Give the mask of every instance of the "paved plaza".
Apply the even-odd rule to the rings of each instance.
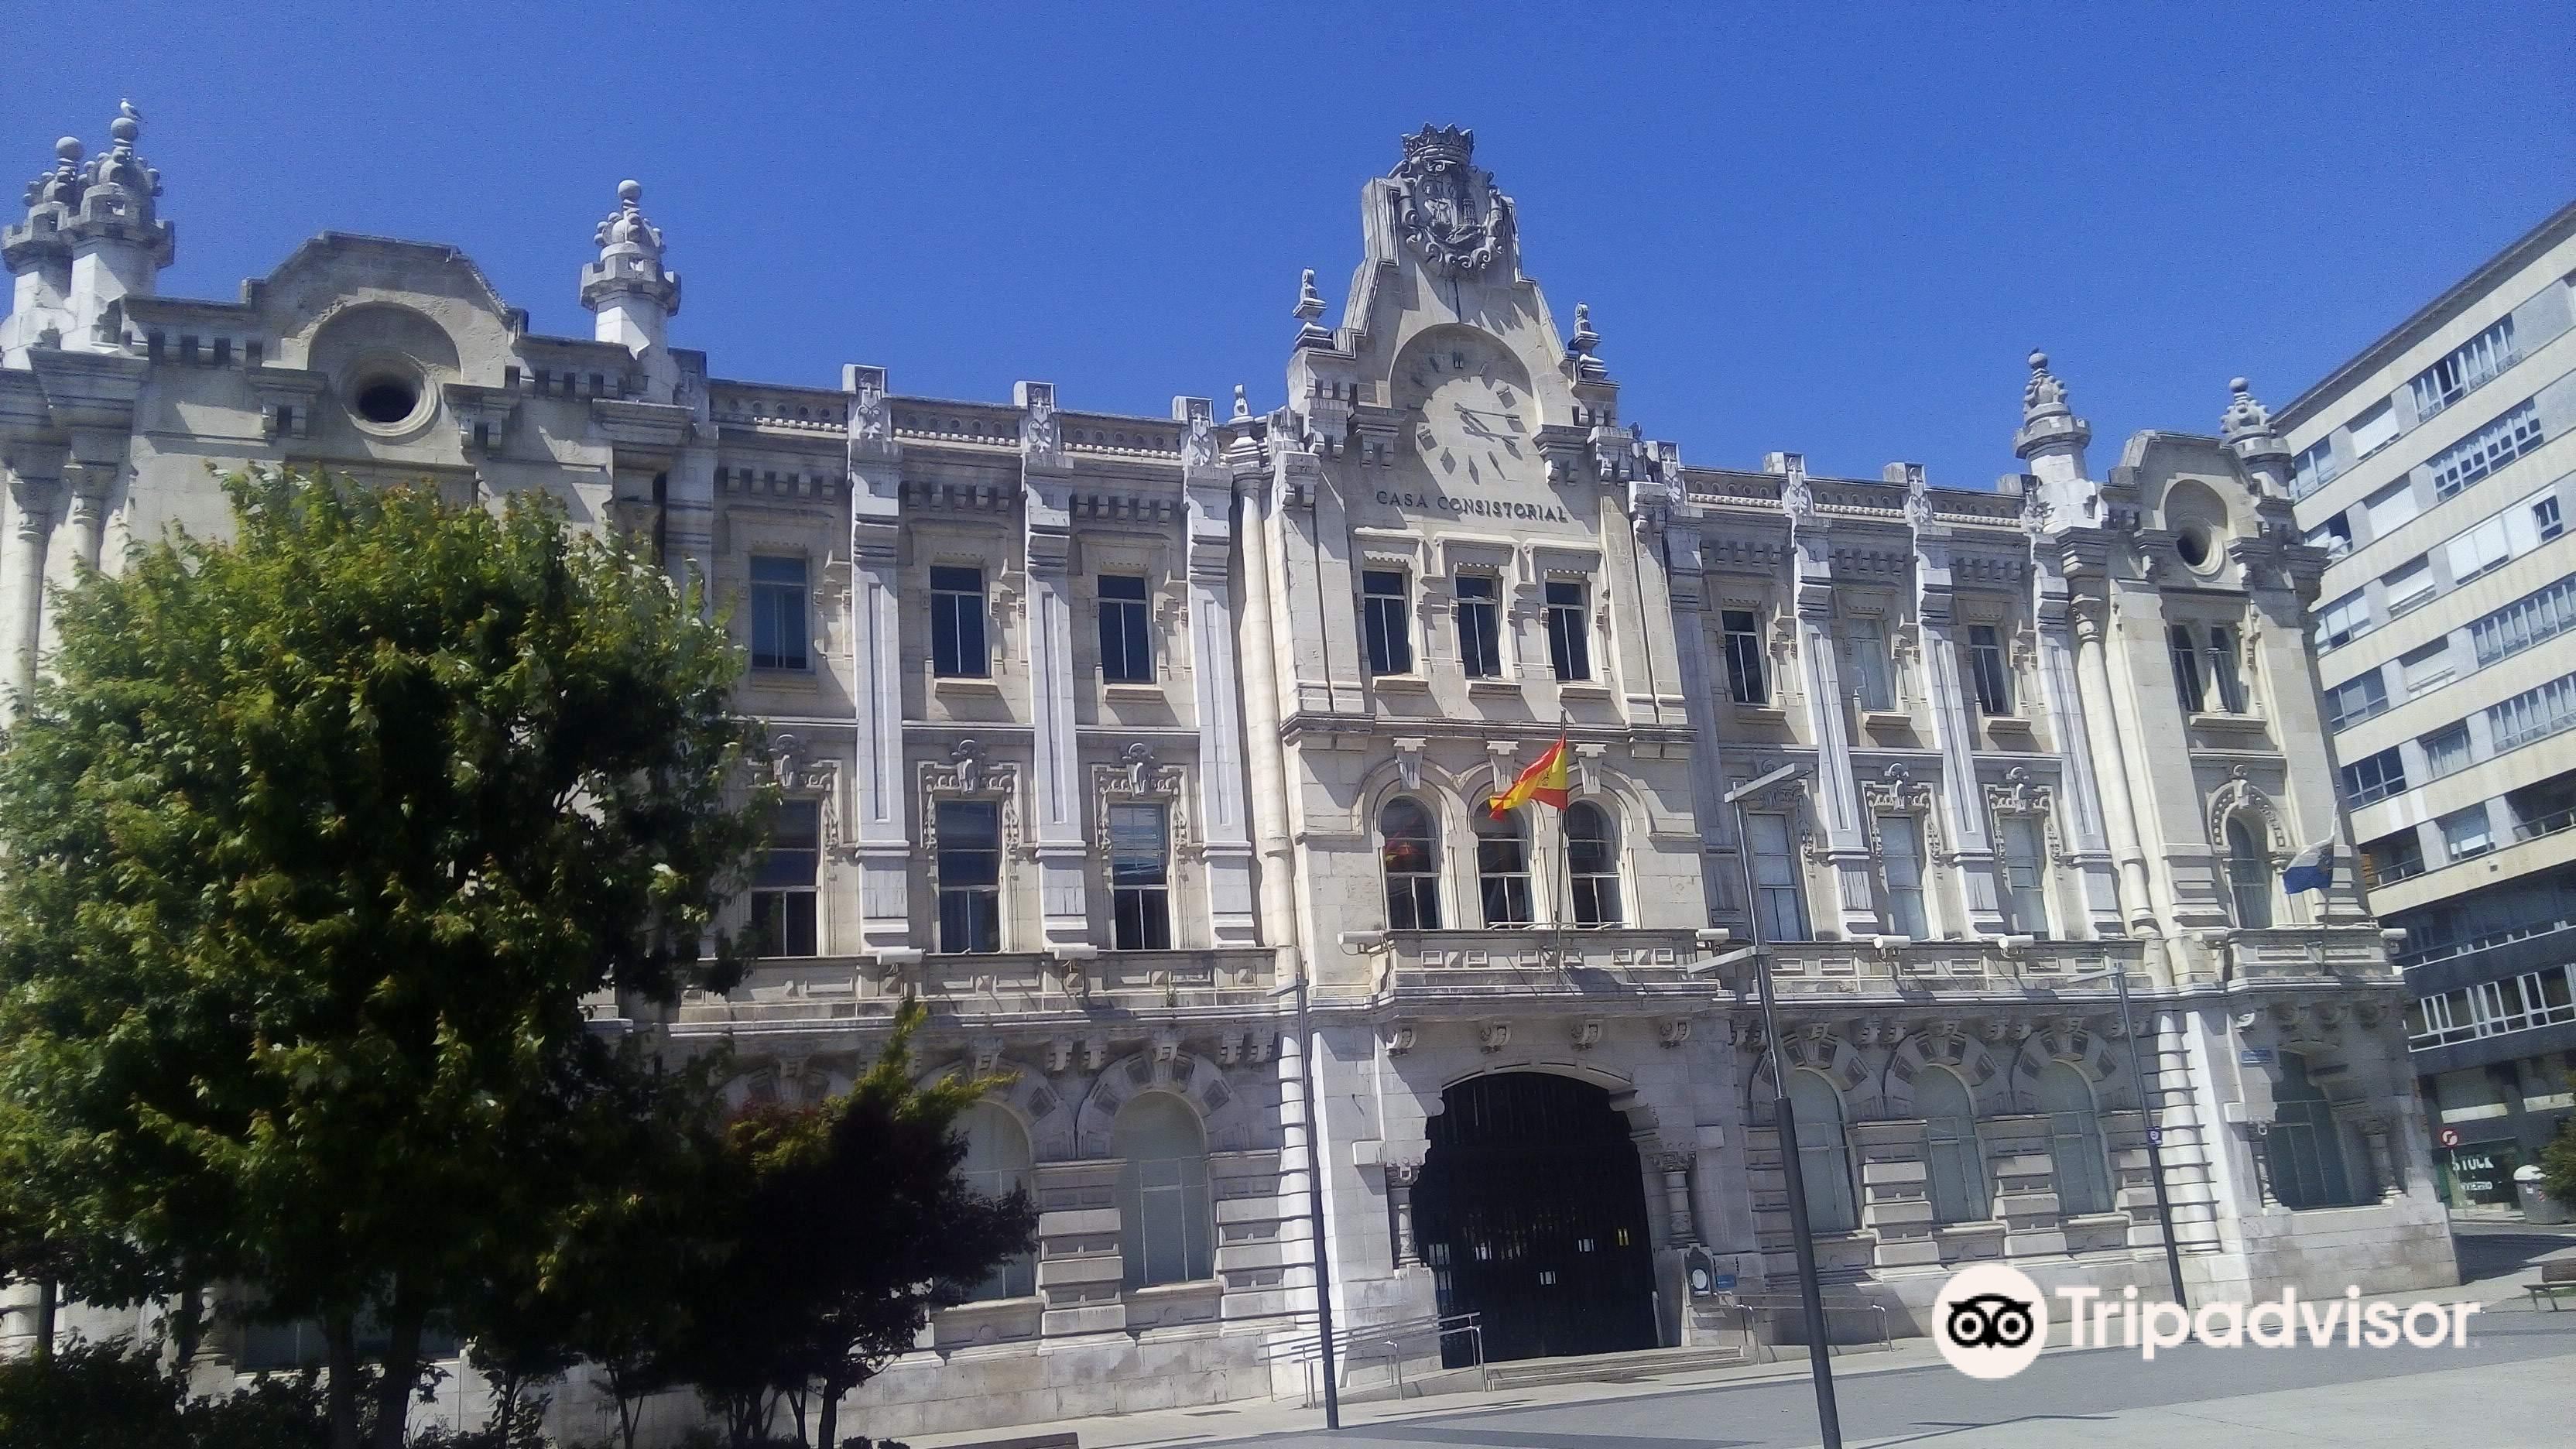
[[[2520,1290],[2541,1258],[2576,1256],[2576,1235],[2495,1220],[2457,1224],[2457,1246],[2467,1284],[2423,1298],[2484,1303],[2464,1348],[2172,1349],[2146,1363],[2134,1349],[2051,1350],[2013,1379],[1981,1383],[1949,1369],[1922,1338],[1836,1360],[1845,1443],[1852,1449],[1921,1445],[1947,1449],[2130,1449],[2248,1445],[2563,1447],[2572,1441],[2566,1402],[2576,1378],[2576,1312],[2535,1309]],[[1319,1411],[1263,1402],[1093,1420],[1072,1426],[1085,1449],[1162,1445],[1378,1449],[1799,1449],[1819,1443],[1809,1380],[1795,1361],[1624,1385],[1592,1384],[1350,1406],[1338,1435],[1322,1431]]]

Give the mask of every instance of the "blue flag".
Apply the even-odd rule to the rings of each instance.
[[[2330,838],[2324,842],[2308,846],[2293,857],[2281,875],[2281,885],[2286,894],[2328,890],[2332,884],[2336,851],[2334,841]]]

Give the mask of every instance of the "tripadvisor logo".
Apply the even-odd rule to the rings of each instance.
[[[2195,1341],[2206,1347],[2292,1348],[2303,1339],[2312,1346],[2394,1347],[2401,1341],[2418,1348],[2465,1347],[2468,1318],[2482,1309],[2477,1303],[2361,1303],[2361,1289],[2348,1286],[2341,1298],[2302,1300],[2294,1288],[2262,1302],[2212,1301],[2193,1311],[2166,1301],[2142,1302],[2135,1286],[2110,1299],[2096,1286],[2059,1287],[2068,1348],[2130,1347],[2152,1362],[2160,1351]],[[1942,1357],[1961,1372],[1982,1379],[2005,1379],[2030,1366],[2045,1345],[2051,1320],[2048,1296],[2028,1276],[2011,1267],[1989,1263],[1964,1267],[1944,1284],[1932,1307],[1932,1333]]]

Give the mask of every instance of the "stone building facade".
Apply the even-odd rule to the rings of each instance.
[[[1623,417],[1609,348],[1579,305],[1569,334],[1522,266],[1520,219],[1461,131],[1425,128],[1361,194],[1363,254],[1337,320],[1306,275],[1280,401],[1175,397],[1167,417],[1082,412],[1044,380],[983,403],[902,395],[888,368],[851,364],[835,387],[736,382],[670,339],[682,287],[629,182],[579,278],[594,337],[540,336],[455,248],[325,232],[229,302],[157,296],[172,237],[130,113],[95,161],[69,140],[4,242],[17,293],[0,338],[8,512],[0,536],[0,683],[23,688],[47,649],[47,590],[172,525],[224,526],[207,463],[323,466],[365,479],[431,478],[460,501],[544,488],[583,526],[648,535],[672,573],[706,579],[751,656],[741,708],[767,721],[788,803],[740,918],[766,952],[740,990],[633,1015],[681,1052],[729,1039],[750,1065],[742,1095],[820,1096],[860,1069],[904,994],[934,1005],[933,1061],[1012,1077],[970,1120],[967,1171],[1036,1193],[1040,1243],[860,1395],[873,1432],[906,1432],[1265,1394],[1294,1380],[1315,1297],[1301,1070],[1312,1055],[1331,1294],[1344,1325],[1475,1314],[1496,1357],[1699,1342],[1729,1320],[1683,1282],[1693,1250],[1748,1294],[1787,1287],[1790,1244],[1769,1074],[1789,1068],[1830,1281],[1908,1321],[1958,1262],[2005,1257],[2045,1282],[2163,1285],[2152,1130],[2193,1295],[2452,1282],[2386,944],[2350,884],[2287,897],[2278,868],[2340,827],[2305,628],[2323,558],[2290,525],[2289,454],[2240,380],[2216,436],[2142,432],[2098,479],[2065,385],[2034,353],[2002,485],[1940,488],[1903,462],[1871,481],[1817,477],[1785,450],[1748,469],[1695,465]],[[1562,736],[1573,798],[1496,822],[1483,801]],[[1784,1040],[1765,1042],[1742,945],[1760,917]],[[1734,815],[1726,792],[1787,762],[1801,772]],[[1312,985],[1307,1035],[1280,990]]]

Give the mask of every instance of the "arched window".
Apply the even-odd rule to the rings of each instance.
[[[1479,882],[1485,924],[1488,928],[1525,927],[1533,922],[1527,841],[1522,827],[1522,812],[1514,810],[1498,821],[1481,812],[1475,826]]]
[[[2228,852],[2226,868],[2238,927],[2246,929],[2267,929],[2273,926],[2271,864],[2259,847],[2256,836],[2241,816],[2231,816],[2224,825]]]
[[[1925,1066],[1914,1082],[1915,1105],[1925,1121],[1929,1195],[1935,1220],[1944,1223],[1983,1221],[1990,1215],[1990,1187],[1977,1133],[1972,1094],[1963,1079],[1943,1066]]]
[[[1828,1078],[1814,1070],[1794,1069],[1789,1076],[1789,1095],[1795,1119],[1799,1161],[1811,1230],[1817,1232],[1850,1232],[1858,1228],[1848,1143],[1840,1093]]]
[[[1018,1119],[1000,1105],[978,1101],[957,1117],[954,1130],[965,1139],[967,1151],[958,1169],[958,1176],[978,1194],[998,1198],[1029,1187],[1033,1156],[1028,1136]],[[973,1290],[972,1297],[979,1300],[1028,1296],[1034,1292],[1034,1256],[1022,1255],[1005,1261]]]
[[[2048,1116],[2053,1173],[2061,1214],[2071,1216],[2111,1212],[2113,1194],[2095,1100],[2090,1085],[2081,1071],[2064,1061],[2053,1061],[2041,1071],[2035,1087],[2040,1110]]]
[[[1436,930],[1441,926],[1439,876],[1440,854],[1436,825],[1428,811],[1415,800],[1400,797],[1389,801],[1381,811],[1382,860],[1389,928],[1400,930]]]
[[[1212,1277],[1213,1230],[1204,1135],[1190,1106],[1169,1093],[1149,1092],[1123,1106],[1113,1124],[1113,1152],[1122,1162],[1119,1185],[1125,1287],[1132,1288]]]
[[[1623,924],[1617,833],[1606,811],[1593,803],[1572,803],[1564,817],[1571,883],[1573,924],[1580,927],[1605,927]]]
[[[2303,1056],[2285,1051],[2279,1054],[2280,1078],[2274,1088],[2275,1118],[2265,1137],[2273,1195],[2285,1208],[2300,1209],[2356,1205],[2363,1200],[2354,1191],[2343,1150],[2342,1131],[2322,1090],[2311,1081]]]

